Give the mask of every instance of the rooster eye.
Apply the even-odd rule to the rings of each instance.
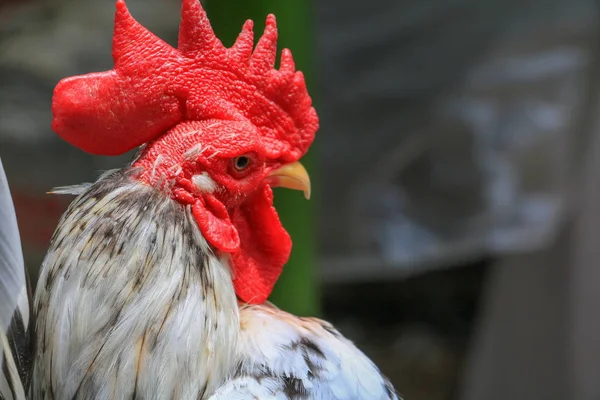
[[[246,177],[254,171],[259,167],[261,161],[259,157],[253,152],[249,152],[239,156],[229,159],[228,172],[233,178],[237,179],[241,179]]]
[[[246,169],[250,164],[250,158],[247,156],[240,156],[233,159],[233,165],[236,171],[240,172]]]

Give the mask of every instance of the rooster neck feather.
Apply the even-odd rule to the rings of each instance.
[[[136,395],[145,398],[200,398],[211,392],[225,380],[235,352],[239,323],[239,313],[227,263],[216,256],[198,231],[189,210],[158,191],[131,178],[131,171],[118,171],[105,176],[84,191],[71,205],[59,223],[43,265],[37,288],[34,308],[37,313],[37,357],[33,384],[34,398],[129,398]]]

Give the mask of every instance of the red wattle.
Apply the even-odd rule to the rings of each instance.
[[[271,188],[265,184],[264,189],[259,191],[232,212],[231,219],[240,237],[240,250],[232,254],[233,282],[238,297],[244,302],[254,304],[260,304],[267,300],[290,255],[292,245],[291,238],[281,224],[277,213],[273,205],[273,197]]]
[[[240,239],[237,231],[231,221],[224,205],[211,196],[207,196],[204,201],[200,198],[192,205],[192,213],[203,235],[210,244],[219,250],[225,252],[234,252],[239,250],[240,246]]]

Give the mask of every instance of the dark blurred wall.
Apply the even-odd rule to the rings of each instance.
[[[319,138],[323,176],[320,235],[324,278],[333,281],[399,277],[424,270],[469,261],[483,254],[504,255],[547,247],[557,234],[566,211],[570,137],[578,130],[577,119],[587,93],[587,76],[595,35],[596,18],[593,2],[585,0],[497,1],[458,0],[425,2],[378,0],[370,3],[336,0],[317,3],[322,127]]]

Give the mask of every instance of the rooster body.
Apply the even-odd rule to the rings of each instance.
[[[111,171],[91,186],[71,189],[74,193],[82,192],[61,219],[42,267],[34,302],[37,318],[37,353],[32,385],[34,399],[127,399],[131,398],[172,399],[395,399],[393,389],[377,369],[356,347],[329,324],[318,319],[295,317],[268,304],[250,305],[236,301],[227,258],[216,256],[197,229],[191,213],[160,193],[131,179],[132,171]]]
[[[264,33],[253,51],[252,23],[247,22],[234,46],[227,49],[216,39],[198,0],[183,0],[179,48],[177,52],[134,21],[122,0],[118,0],[113,47],[115,70],[65,79],[58,84],[53,98],[54,128],[65,140],[91,153],[119,154],[143,145],[132,163],[121,170],[107,172],[94,183],[56,190],[60,193],[77,195],[59,222],[42,266],[33,302],[28,301],[21,251],[7,185],[0,167],[0,321],[2,373],[0,377],[0,400],[127,399],[297,400],[399,399],[390,383],[361,351],[324,320],[291,316],[266,301],[290,253],[292,244],[273,207],[272,186],[310,191],[310,180],[298,160],[308,149],[319,124],[301,73],[295,70],[290,51],[283,50],[279,71],[274,69],[277,34],[274,17],[269,15]]]

